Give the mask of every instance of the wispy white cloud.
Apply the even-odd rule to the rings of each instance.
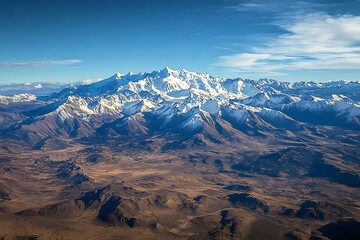
[[[280,23],[279,27],[283,28],[288,33],[280,35],[272,40],[267,42],[260,47],[253,47],[250,51],[234,54],[219,57],[217,64],[219,66],[233,68],[243,72],[256,72],[260,73],[269,72],[278,73],[285,70],[299,70],[303,69],[312,70],[335,69],[359,69],[360,65],[360,16],[346,15],[336,16],[332,16],[322,13],[317,13],[295,18],[290,23]]]
[[[284,15],[296,13],[304,13],[314,11],[312,10],[323,8],[324,4],[317,3],[314,1],[303,1],[295,0],[291,1],[283,0],[279,0],[270,2],[265,0],[250,0],[244,2],[229,6],[225,7],[224,11],[225,10],[229,10],[241,12],[246,12],[269,13],[276,13],[277,16],[281,17]],[[331,3],[326,3],[327,6],[334,5]]]
[[[58,65],[69,65],[83,62],[83,60],[77,59],[66,59],[64,60],[56,60],[36,61],[14,61],[0,62],[0,67],[34,67],[39,66]]]
[[[238,52],[233,49],[229,47],[219,46],[213,46],[213,48],[221,50],[233,52]]]
[[[103,78],[97,78],[95,79],[87,79],[82,81],[81,83],[84,84],[89,84],[97,82],[103,80]]]

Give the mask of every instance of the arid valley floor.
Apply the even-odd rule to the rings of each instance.
[[[9,144],[1,149],[1,170],[0,187],[2,200],[0,204],[1,227],[0,232],[6,238],[34,235],[41,239],[255,239],[302,239],[329,234],[321,228],[331,222],[346,220],[348,224],[349,218],[360,219],[359,183],[353,171],[359,168],[356,147],[349,147],[342,152],[336,152],[337,141],[328,140],[325,147],[318,144],[297,144],[291,141],[277,145],[275,139],[269,140],[254,139],[220,145],[204,141],[207,146],[194,146],[193,140],[172,142],[170,135],[168,139],[135,139],[131,142],[91,146],[75,143],[59,150],[24,150],[21,145]],[[319,167],[328,171],[320,172]],[[358,143],[360,139],[351,139]]]

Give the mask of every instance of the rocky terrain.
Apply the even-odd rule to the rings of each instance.
[[[305,82],[289,83],[268,79],[252,80],[215,78],[204,74],[166,68],[152,73],[117,74],[107,79],[87,85],[66,86],[59,92],[46,96],[27,94],[0,97],[0,239],[81,239],[359,239],[360,209],[360,158],[357,150],[360,145],[360,83],[342,81],[323,83]]]

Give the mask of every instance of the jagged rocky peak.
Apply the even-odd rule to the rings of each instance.
[[[304,124],[322,124],[355,129],[360,129],[360,101],[359,97],[360,89],[360,83],[343,81],[326,83],[303,82],[297,83],[280,82],[272,79],[266,79],[254,80],[237,78],[233,79],[218,78],[205,74],[189,71],[185,69],[175,70],[166,68],[148,73],[144,72],[123,74],[118,73],[104,80],[89,84],[73,86],[47,98],[39,108],[25,114],[31,120],[30,124],[42,126],[46,124],[55,133],[57,128],[64,129],[79,129],[86,128],[86,133],[99,132],[98,127],[105,127],[116,126],[118,132],[125,132],[118,129],[129,121],[143,132],[151,132],[152,128],[161,129],[165,131],[177,131],[187,129],[191,132],[207,131],[211,134],[216,134],[220,128],[219,121],[246,133],[253,132],[258,129],[269,131],[279,128],[295,130],[302,129]],[[19,95],[12,97],[0,97],[0,101],[7,103],[26,101],[35,101],[36,95]],[[205,130],[217,126],[215,130]],[[116,120],[116,124],[107,126]],[[55,116],[56,122],[50,120]],[[24,122],[30,121],[24,118]]]

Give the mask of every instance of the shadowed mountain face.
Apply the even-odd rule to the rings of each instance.
[[[0,96],[0,128],[2,137],[18,138],[38,147],[58,137],[68,138],[111,139],[127,136],[147,136],[162,134],[180,134],[188,137],[198,133],[205,136],[212,141],[221,141],[225,138],[239,138],[236,134],[260,137],[275,133],[287,137],[301,133],[323,136],[315,127],[320,126],[329,126],[349,130],[360,130],[360,108],[356,93],[360,91],[360,82],[334,82],[313,84],[299,83],[284,83],[268,79],[255,81],[251,80],[214,78],[208,75],[181,70],[177,71],[167,68],[152,73],[129,74],[123,75],[119,73],[105,80],[91,84],[70,87],[48,97],[39,97],[29,94],[22,94],[11,97]]]
[[[357,235],[356,228],[360,215],[359,189],[360,185],[360,160],[358,154],[360,122],[360,82],[298,83],[278,82],[270,79],[252,80],[215,78],[205,74],[166,68],[150,73],[115,75],[102,81],[87,85],[72,86],[46,97],[27,94],[0,97],[0,221],[0,237],[30,236],[40,238],[76,239],[80,238],[111,239],[125,238],[164,239],[345,239]]]

